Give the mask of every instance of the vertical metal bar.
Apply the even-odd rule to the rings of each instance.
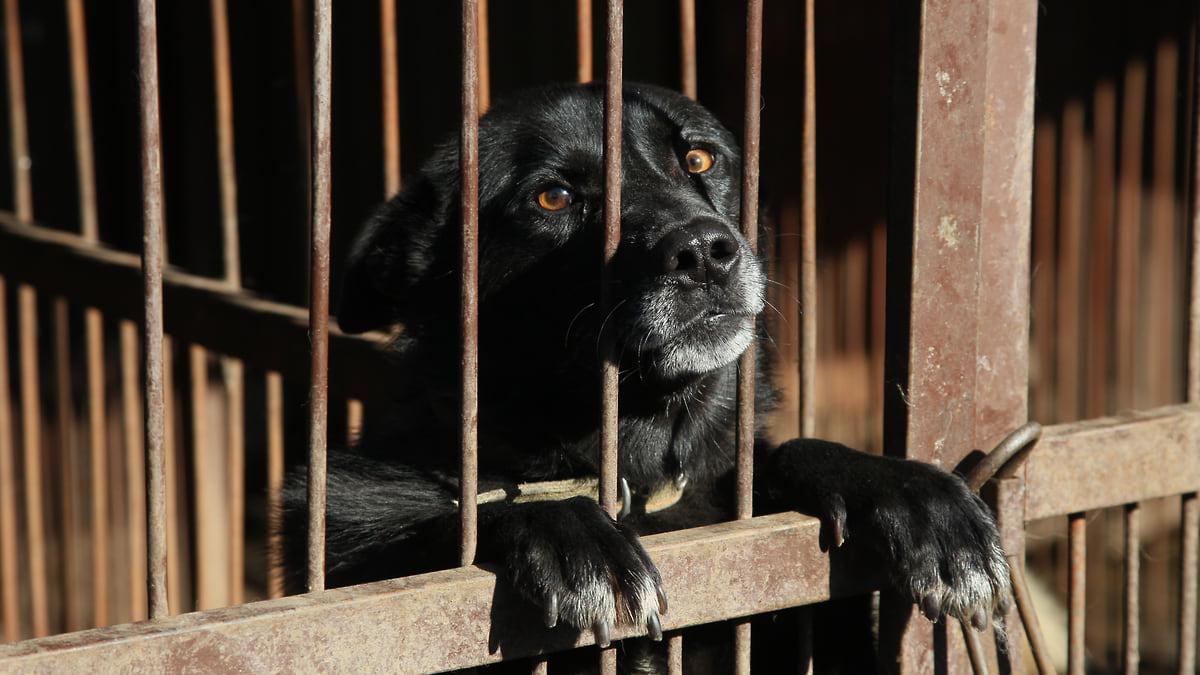
[[[577,60],[577,80],[582,83],[590,82],[593,78],[592,0],[576,0],[576,38]]]
[[[1070,563],[1068,605],[1069,618],[1068,633],[1068,672],[1072,675],[1082,675],[1085,671],[1086,571],[1087,548],[1086,543],[1086,513],[1074,513],[1069,515],[1069,559]]]
[[[62,609],[66,630],[70,632],[80,628],[77,609],[82,596],[74,569],[78,558],[75,492],[76,469],[74,460],[73,427],[75,420],[72,398],[72,382],[70,348],[70,307],[65,297],[55,297],[53,304],[53,318],[55,359],[55,387],[60,491],[57,495],[61,512],[59,528],[61,552]],[[102,584],[104,578],[97,578],[92,588]],[[93,546],[98,538],[93,530]],[[93,562],[98,558],[93,552]],[[99,603],[95,603],[99,612]]]
[[[1080,418],[1079,397],[1080,393],[1079,378],[1082,373],[1080,357],[1080,314],[1084,305],[1080,291],[1083,205],[1087,167],[1083,104],[1078,100],[1071,100],[1065,106],[1062,115],[1062,176],[1057,271],[1058,275],[1056,357],[1056,396],[1059,422],[1074,421]]]
[[[669,675],[683,675],[683,637],[681,633],[676,633],[668,636],[668,656],[667,663]]]
[[[127,503],[126,517],[129,536],[129,563],[128,567],[130,616],[133,621],[146,618],[148,610],[147,533],[147,490],[146,453],[144,444],[143,415],[140,380],[141,368],[138,356],[138,327],[133,321],[123,320],[119,325],[122,403]]]
[[[142,158],[144,243],[143,270],[145,301],[144,311],[145,409],[145,442],[148,476],[148,589],[150,618],[168,616],[166,567],[167,563],[166,481],[166,421],[165,416],[163,304],[162,298],[163,228],[157,47],[156,0],[139,0],[139,75],[142,127]]]
[[[307,586],[310,591],[324,590],[326,475],[328,397],[328,351],[330,256],[331,174],[331,93],[332,21],[331,0],[317,0],[313,7],[314,27],[312,109],[312,189],[309,327],[311,346],[308,494],[308,547]]]
[[[212,447],[209,435],[208,376],[208,353],[202,345],[192,344],[188,348],[191,395],[192,468],[193,496],[197,516],[194,520],[194,546],[195,574],[194,579],[195,605],[197,609],[211,609],[223,604],[219,589],[225,561],[220,552],[223,536],[220,520],[213,516],[224,511],[222,500],[217,493],[219,477],[214,473]]]
[[[1195,672],[1197,647],[1196,642],[1198,590],[1200,573],[1200,497],[1195,492],[1183,495],[1182,504],[1181,531],[1182,535],[1180,561],[1181,574],[1180,610],[1178,620],[1180,641],[1179,650],[1179,674],[1190,674]]]
[[[108,487],[103,479],[108,461],[105,380],[104,369],[103,318],[98,308],[85,308],[85,330],[88,394],[88,419],[91,474],[92,558],[94,621],[95,625],[106,625],[108,621],[107,531]],[[99,242],[98,217],[95,189],[95,176],[87,50],[86,17],[83,0],[67,0],[78,191],[80,202],[81,233],[85,241]],[[144,581],[139,580],[134,586],[140,597]],[[138,611],[144,606],[144,601],[138,604]],[[140,562],[133,567],[140,568]]]
[[[1115,408],[1129,409],[1135,406],[1135,386],[1139,294],[1138,290],[1141,232],[1143,145],[1147,76],[1145,62],[1133,59],[1125,66],[1121,120],[1121,143],[1117,198],[1117,221],[1114,262],[1117,284],[1115,293],[1114,322],[1114,346]]]
[[[1027,627],[1025,631],[1029,638],[1031,650],[1039,673],[1043,675],[1055,675],[1055,670],[1048,646],[1044,642],[1043,633],[1038,622],[1038,618],[1024,572],[1023,559],[1013,556],[1008,557],[1009,562],[1012,573],[1012,586],[1014,599],[1022,621]]]
[[[607,21],[604,158],[605,162],[605,228],[601,274],[601,310],[606,316],[612,306],[611,293],[611,265],[619,244],[621,233],[621,192],[623,97],[623,48],[624,0],[608,0]],[[601,365],[602,385],[601,422],[600,432],[601,448],[599,486],[599,503],[610,516],[615,517],[617,512],[617,486],[619,469],[618,424],[618,370],[615,355],[606,355]],[[616,675],[616,649],[609,648],[601,651],[600,668],[605,675]]]
[[[184,570],[188,562],[184,557],[183,540],[187,537],[186,522],[179,514],[186,513],[185,495],[179,476],[178,466],[183,460],[183,448],[179,442],[176,430],[176,412],[177,390],[175,382],[175,353],[172,336],[164,335],[162,357],[164,403],[163,408],[165,457],[163,467],[163,476],[166,487],[165,517],[166,527],[166,577],[168,604],[177,613],[187,605],[184,600],[185,578]],[[165,266],[166,250],[164,245],[163,257]]]
[[[817,321],[818,299],[816,273],[816,95],[815,68],[815,0],[805,0],[805,62],[802,141],[803,145],[803,157],[800,272],[802,341],[800,384],[800,432],[803,437],[815,436],[816,402],[815,382],[817,350]]]
[[[1093,183],[1093,205],[1091,217],[1090,250],[1087,261],[1088,267],[1089,324],[1087,346],[1084,410],[1087,417],[1098,417],[1106,413],[1108,408],[1109,377],[1110,327],[1112,292],[1112,270],[1116,149],[1116,88],[1113,80],[1105,79],[1096,84],[1093,97],[1093,154],[1092,159]]]
[[[741,208],[741,228],[752,254],[757,254],[759,170],[761,114],[762,44],[762,0],[747,0],[743,164],[743,174]],[[755,429],[754,417],[755,347],[753,342],[739,360],[737,400],[738,406],[737,441],[737,517],[744,520],[753,516],[753,456]],[[750,673],[751,624],[746,620],[735,626],[735,673]]]
[[[7,291],[5,279],[0,275],[0,619],[3,623],[3,641],[14,642],[20,638],[20,630],[17,540],[17,482],[15,474],[15,452],[13,440],[12,398],[10,391],[10,377],[8,332]]]
[[[390,196],[399,191],[401,180],[401,160],[399,102],[397,50],[396,0],[380,0],[382,97],[383,115],[382,125],[383,133],[383,146],[384,182],[386,195]]]
[[[283,382],[281,374],[271,370],[266,376],[267,459],[267,480],[266,489],[267,511],[271,523],[280,523],[282,516],[282,493],[284,476]],[[268,565],[268,595],[272,598],[282,597],[284,593],[283,568],[273,556]],[[281,551],[282,536],[277,527],[272,529],[269,536],[271,552]]]
[[[24,477],[26,517],[26,543],[30,569],[30,591],[33,631],[35,638],[49,634],[44,517],[43,512],[41,414],[37,342],[38,326],[36,293],[31,286],[20,284],[18,292],[19,347],[22,412]]]
[[[476,27],[476,36],[477,62],[479,106],[477,112],[481,115],[487,111],[490,106],[490,49],[489,44],[487,0],[474,0],[477,4],[478,20]]]
[[[211,0],[215,92],[217,120],[218,150],[225,280],[235,289],[241,288],[240,250],[234,132],[233,98],[229,38],[228,15],[226,0]],[[228,534],[228,568],[229,602],[236,605],[242,603],[244,580],[245,449],[244,422],[244,366],[239,359],[221,357],[222,377],[225,389],[225,403],[227,463],[226,490],[229,511]]]
[[[27,130],[27,113],[24,83],[22,46],[18,0],[5,0],[5,33],[9,99],[10,135],[15,212],[18,219],[24,221],[32,220],[32,205],[31,162]]]
[[[1172,401],[1178,368],[1172,367],[1174,338],[1172,307],[1172,298],[1177,297],[1174,290],[1175,268],[1173,261],[1176,193],[1175,188],[1175,171],[1177,132],[1176,128],[1179,52],[1178,46],[1172,39],[1165,39],[1159,43],[1156,53],[1154,93],[1153,154],[1151,174],[1150,209],[1147,244],[1147,259],[1154,262],[1147,271],[1146,320],[1145,336],[1150,342],[1138,351],[1147,359],[1145,370],[1149,405],[1161,405]]]
[[[1129,675],[1136,675],[1139,671],[1139,582],[1140,560],[1140,504],[1127,504],[1124,509],[1125,532],[1124,573],[1123,672]]]
[[[1057,120],[1045,116],[1036,123],[1033,161],[1036,186],[1033,192],[1032,217],[1033,235],[1032,264],[1036,272],[1031,282],[1033,313],[1031,340],[1043,366],[1038,369],[1042,376],[1032,388],[1033,418],[1049,422],[1056,419],[1054,375],[1056,286],[1056,254],[1058,126]]]
[[[461,368],[462,399],[460,412],[461,434],[460,510],[461,522],[460,563],[465,566],[474,563],[477,541],[478,416],[478,220],[479,213],[478,174],[478,125],[480,98],[478,33],[479,11],[477,0],[462,0],[462,114],[460,143],[462,184],[461,263],[462,267],[460,324],[462,345]]]
[[[696,24],[695,0],[680,0],[680,33],[681,55],[681,90],[688,98],[697,99]]]

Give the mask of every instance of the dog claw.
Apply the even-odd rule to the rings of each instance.
[[[556,626],[558,618],[558,598],[557,594],[552,593],[549,598],[545,607],[544,620],[546,627],[551,628]]]
[[[661,642],[663,638],[663,634],[660,620],[657,614],[651,614],[647,621],[648,636],[655,642]]]
[[[982,608],[978,608],[972,616],[970,621],[972,626],[977,630],[982,631],[987,628],[988,622],[987,612]]]
[[[608,648],[611,643],[608,623],[603,620],[598,620],[593,627],[593,632],[596,645],[602,648]]]
[[[668,613],[668,604],[665,592],[660,586],[656,586],[655,588],[658,604],[659,613],[664,614]]]
[[[619,511],[616,517],[617,520],[621,520],[630,514],[632,507],[632,500],[630,487],[626,479],[622,476],[619,481],[619,485],[621,501]]]
[[[932,622],[936,623],[940,615],[941,611],[940,601],[938,597],[932,594],[924,596],[920,604],[921,611],[924,616]]]

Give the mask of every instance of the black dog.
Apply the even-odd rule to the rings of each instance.
[[[601,313],[598,275],[603,227],[603,87],[559,86],[534,90],[494,107],[480,122],[480,490],[479,559],[502,565],[509,583],[544,610],[545,622],[593,628],[602,644],[614,622],[632,622],[658,638],[665,597],[658,573],[637,535],[729,519],[734,448],[736,360],[762,332],[755,318],[765,306],[765,268],[738,231],[742,166],[734,138],[701,105],[656,86],[628,86],[625,90],[620,245],[612,264],[611,311]],[[355,454],[331,454],[328,484],[328,584],[341,585],[418,572],[456,564],[459,367],[458,327],[460,185],[458,147],[446,144],[368,223],[352,249],[338,321],[350,333],[402,323],[395,410],[365,434]],[[796,440],[774,449],[761,442],[756,453],[758,506],[763,510],[797,509],[822,519],[824,540],[839,545],[844,538],[882,559],[894,584],[933,618],[945,613],[984,627],[988,615],[1008,600],[1008,571],[992,518],[959,478],[926,464],[872,456],[823,440]],[[585,492],[598,471],[599,365],[606,358],[620,364],[619,473],[630,494],[626,516],[616,523]],[[769,410],[772,398],[765,376],[759,376],[758,413]],[[288,494],[293,513],[304,510],[301,480]],[[528,500],[529,493],[549,491],[550,500]],[[293,553],[302,550],[303,536],[293,538]]]

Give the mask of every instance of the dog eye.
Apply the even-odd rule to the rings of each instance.
[[[689,172],[695,174],[702,173],[709,170],[713,166],[714,160],[711,154],[705,150],[697,149],[691,149],[685,156],[685,166]]]
[[[537,197],[538,204],[543,208],[550,211],[556,211],[564,209],[571,204],[572,198],[571,192],[564,188],[560,187],[555,187],[542,192]]]

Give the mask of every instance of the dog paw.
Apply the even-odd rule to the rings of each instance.
[[[643,626],[654,641],[663,638],[659,614],[667,612],[667,604],[659,573],[634,532],[612,519],[592,500],[582,497],[567,500],[510,505],[495,525],[493,541],[502,548],[501,556],[510,581],[517,590],[542,609],[545,624],[550,628],[562,621],[577,628],[593,630],[597,645],[608,646],[611,627],[620,624]]]
[[[925,616],[934,621],[944,615],[953,616],[980,629],[987,627],[989,616],[998,617],[1007,611],[1010,601],[1010,574],[993,518],[984,502],[968,488],[962,478],[925,463],[865,454],[835,443],[806,439],[783,444],[774,458],[771,495],[782,504],[816,517],[821,521],[820,546],[824,549],[846,546],[880,561],[893,586],[917,605]]]

